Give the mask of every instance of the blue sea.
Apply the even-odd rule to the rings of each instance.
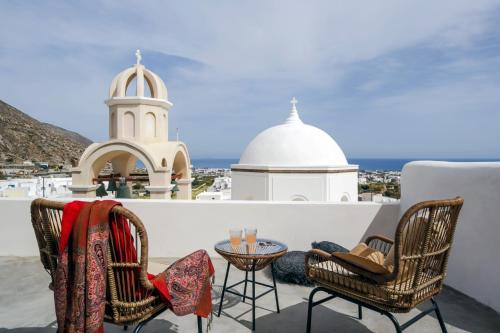
[[[496,159],[486,158],[481,159],[461,158],[445,158],[441,159],[431,158],[395,159],[390,158],[353,158],[348,160],[350,164],[359,165],[360,170],[366,170],[373,171],[377,170],[382,171],[401,171],[404,165],[410,161],[419,160],[436,160],[458,162],[463,162],[500,161],[500,158]],[[197,159],[192,159],[192,163],[195,168],[224,168],[229,169],[231,164],[237,164],[239,160],[237,159]]]

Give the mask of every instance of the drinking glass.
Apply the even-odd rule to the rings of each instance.
[[[240,229],[234,228],[229,230],[230,238],[230,243],[232,247],[236,247],[240,246],[241,242],[242,234],[242,230]]]
[[[257,229],[253,227],[249,228],[245,228],[245,236],[247,244],[252,245],[254,245],[256,242],[257,236],[256,238],[257,230]]]
[[[254,254],[256,250],[256,239],[257,229],[252,227],[247,227],[249,228],[245,228],[245,235],[246,243],[247,253],[252,254]]]

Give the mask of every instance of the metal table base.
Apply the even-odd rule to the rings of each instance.
[[[245,270],[245,279],[238,282],[232,285],[227,286],[227,282],[231,263],[228,262],[221,296],[219,308],[218,312],[217,317],[220,317],[225,292],[230,293],[239,296],[243,297],[243,303],[247,298],[252,301],[252,330],[255,331],[255,301],[265,295],[273,291],[274,291],[276,303],[277,313],[280,313],[279,303],[275,278],[273,266],[273,263],[270,264],[271,266],[273,285],[269,285],[255,280],[255,262],[254,260],[250,270]],[[256,296],[255,293],[255,284],[269,288],[264,292]],[[243,294],[231,289],[241,284],[244,283],[244,289]],[[252,283],[252,297],[246,295],[247,291],[247,285],[248,281]],[[252,274],[251,279],[248,279],[248,274],[250,271]]]

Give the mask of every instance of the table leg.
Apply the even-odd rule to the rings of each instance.
[[[229,271],[230,269],[230,263],[228,262],[223,286],[221,296],[219,308],[218,312],[217,317],[220,317],[224,296],[225,291],[227,283]]]
[[[255,260],[252,265],[252,331],[255,331]]]
[[[245,302],[246,298],[247,285],[248,277],[248,270],[246,270],[245,273],[245,279],[243,297],[243,302]]]
[[[274,269],[274,263],[271,263],[271,269],[273,282],[275,297],[276,301],[277,313],[280,313],[280,309],[279,305],[277,289],[275,278]]]

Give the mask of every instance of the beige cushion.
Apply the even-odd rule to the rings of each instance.
[[[346,263],[371,273],[376,274],[385,274],[390,273],[387,268],[383,266],[384,260],[384,256],[381,252],[369,247],[365,243],[361,243],[356,246],[348,253],[340,252],[335,252],[331,254]],[[358,273],[362,276],[362,271]]]
[[[354,255],[368,259],[378,264],[383,265],[385,259],[383,253],[370,247],[365,243],[361,243],[357,245],[348,253]]]
[[[332,255],[351,265],[369,272],[375,274],[385,274],[390,273],[387,268],[380,264],[378,264],[367,258],[362,257],[348,253],[336,252],[331,254]],[[361,275],[363,273],[358,273]]]

